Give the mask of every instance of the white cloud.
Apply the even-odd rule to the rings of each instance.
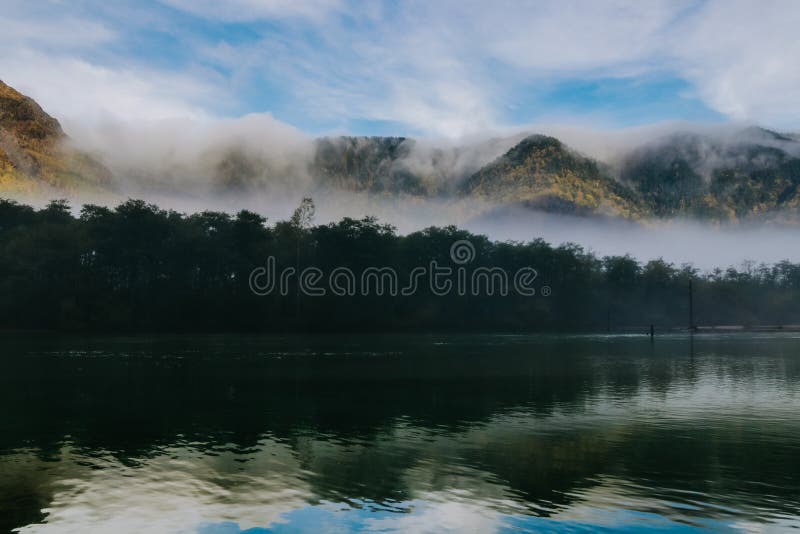
[[[294,194],[299,189],[308,185],[308,165],[313,155],[312,140],[297,130],[272,118],[269,114],[252,114],[241,118],[200,121],[182,119],[141,121],[122,121],[108,120],[86,126],[82,121],[68,121],[66,125],[76,144],[99,158],[114,174],[119,190],[137,196],[150,189],[159,192],[179,193],[186,196],[203,195],[220,186],[226,160],[231,156],[244,170],[238,173],[252,181],[249,185],[253,190]]]
[[[733,120],[758,122],[774,127],[797,128],[800,123],[800,73],[796,58],[800,56],[800,4],[789,0],[762,2],[712,0],[702,4],[688,0],[642,2],[619,0],[601,3],[571,1],[509,2],[462,2],[406,3],[401,13],[383,21],[374,33],[383,37],[374,45],[380,50],[374,57],[389,58],[395,67],[386,74],[408,90],[392,92],[370,106],[397,120],[430,132],[452,135],[497,124],[501,104],[505,102],[509,87],[519,83],[536,87],[565,80],[650,75],[674,76],[687,80],[703,103]],[[414,85],[398,75],[402,73],[425,89],[413,91]],[[498,72],[507,74],[497,80]]]
[[[600,3],[572,0],[510,1],[485,2],[470,0],[375,2],[364,6],[345,0],[163,0],[138,22],[117,12],[137,12],[129,4],[99,5],[94,17],[91,3],[74,6],[57,2],[42,9],[14,0],[0,17],[0,78],[27,90],[56,114],[87,116],[110,113],[120,117],[153,119],[223,115],[236,107],[237,93],[256,93],[265,81],[285,92],[275,105],[261,103],[256,111],[287,112],[345,129],[354,120],[393,121],[416,133],[456,137],[503,125],[510,109],[563,81],[618,77],[678,77],[690,83],[692,96],[733,120],[759,122],[772,127],[795,129],[800,125],[800,70],[795,67],[800,51],[800,4],[791,0],[752,2],[741,0],[612,1]],[[133,57],[131,37],[144,38],[147,18],[158,21],[158,31],[170,31],[184,53],[178,63],[156,67],[157,58]],[[176,26],[163,5],[209,19],[202,28],[217,21],[248,23],[242,36]],[[513,122],[529,120],[518,115]]]
[[[252,71],[292,88],[295,104],[315,118],[339,119],[344,123],[351,119],[397,122],[418,132],[436,136],[459,137],[502,125],[510,91],[518,84],[548,84],[574,76],[627,76],[652,70],[652,63],[667,64],[664,52],[668,47],[664,39],[689,2],[651,2],[645,5],[622,0],[599,5],[576,2],[501,2],[490,5],[483,2],[411,2],[384,4],[364,17],[359,7],[329,13],[325,25],[314,29],[315,43],[310,44],[304,32],[284,32],[266,35],[260,43],[242,45],[220,42],[201,51],[210,60],[232,70],[237,79]]]
[[[36,44],[43,44],[48,46],[71,47],[86,47],[105,44],[116,38],[116,33],[105,25],[96,21],[89,20],[82,18],[68,17],[60,20],[45,20],[0,18],[0,38],[7,46],[12,45],[18,46],[23,43]]]
[[[680,72],[695,85],[700,95],[709,106],[734,119],[756,121],[777,127],[796,128],[800,127],[800,71],[797,59],[800,55],[800,4],[792,1],[778,0],[759,2],[717,0],[706,5],[691,18],[674,40],[677,55],[681,63]]]
[[[469,55],[464,59],[484,55],[518,69],[553,75],[560,72],[573,72],[596,73],[603,70],[618,72],[625,67],[661,54],[659,39],[689,2],[689,0],[636,2],[621,0],[590,2],[572,0],[528,2],[503,0],[491,4],[476,2],[433,4],[431,9],[438,20],[446,20],[454,15],[461,28],[466,27],[470,30],[459,39],[461,46],[470,46]]]
[[[324,17],[328,12],[339,9],[342,3],[338,0],[230,0],[226,1],[210,0],[161,0],[167,5],[202,17],[232,21],[245,21],[265,19],[300,17],[318,20]]]
[[[34,6],[12,1],[0,15],[0,79],[34,99],[49,113],[60,119],[94,121],[111,118],[155,120],[177,117],[201,119],[214,114],[214,103],[222,100],[218,76],[212,72],[196,69],[171,72],[156,68],[114,50],[118,47],[126,48],[124,28],[114,26],[112,20],[101,20],[80,12],[72,13],[71,6],[57,2]]]
[[[58,118],[71,120],[78,119],[90,122],[112,118],[154,120],[179,117],[199,119],[208,118],[209,114],[201,103],[213,100],[217,92],[213,85],[191,76],[167,73],[145,68],[113,68],[101,66],[73,57],[52,56],[28,50],[20,50],[12,56],[0,56],[0,71],[5,82],[35,99],[44,109]]]

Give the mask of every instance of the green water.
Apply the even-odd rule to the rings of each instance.
[[[800,335],[738,335],[662,337],[652,344],[645,336],[498,336],[480,335],[92,338],[8,335],[0,337],[0,532],[252,532],[368,532],[671,531],[777,531],[800,526]]]

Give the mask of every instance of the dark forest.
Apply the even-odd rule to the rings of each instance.
[[[786,261],[772,265],[750,264],[701,272],[690,265],[676,266],[657,258],[643,263],[631,257],[598,257],[573,244],[551,245],[538,238],[527,242],[499,242],[452,227],[433,227],[405,235],[371,217],[313,225],[313,203],[307,198],[290,220],[271,223],[258,214],[244,210],[235,215],[209,211],[190,215],[164,210],[140,200],[130,200],[112,208],[86,204],[76,217],[66,201],[54,201],[40,210],[10,200],[0,200],[0,328],[100,332],[433,331],[597,331],[648,328],[651,323],[659,330],[689,327],[689,287],[693,283],[694,325],[800,325],[800,265]],[[351,295],[310,296],[298,290],[296,277],[288,280],[288,291],[257,295],[249,287],[250,274],[272,257],[276,265],[302,270],[311,266],[327,274],[339,267],[358,272],[374,267],[394,269],[402,285],[415,268],[432,263],[453,267],[451,245],[465,239],[474,247],[474,260],[464,269],[499,268],[511,273],[526,266],[536,270],[535,295],[489,293],[437,295],[424,280],[411,295],[380,293],[376,288]]]

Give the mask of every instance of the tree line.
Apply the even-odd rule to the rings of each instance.
[[[528,242],[497,242],[452,226],[427,228],[404,236],[372,217],[313,225],[314,203],[307,198],[289,220],[269,224],[263,216],[244,210],[234,215],[211,211],[186,215],[133,199],[112,208],[88,204],[75,216],[66,201],[57,200],[40,209],[0,199],[0,328],[78,331],[178,331],[209,332],[450,330],[537,331],[565,331],[637,328],[653,324],[658,328],[688,327],[688,288],[691,280],[694,290],[694,322],[701,325],[784,325],[800,323],[800,265],[785,261],[772,265],[748,263],[741,266],[702,272],[690,265],[677,266],[658,258],[642,263],[629,256],[598,257],[575,244],[551,245],[539,238]],[[477,269],[499,269],[511,273],[530,267],[536,270],[534,294],[488,292],[442,294],[423,281],[411,294],[368,292],[311,296],[298,289],[297,275],[310,267],[326,273],[342,268],[357,273],[376,267],[391,268],[402,281],[413,277],[414,269],[434,263],[453,268],[453,283],[458,283],[458,264],[454,264],[451,246],[465,240],[474,248],[474,256],[464,268],[467,275]],[[270,258],[279,266],[294,268],[295,277],[287,279],[289,291],[258,294],[251,289],[252,273]]]

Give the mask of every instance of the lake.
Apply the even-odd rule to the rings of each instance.
[[[20,334],[0,336],[0,532],[196,532],[207,534],[278,532],[504,532],[777,531],[800,526],[800,334],[662,335],[652,342],[643,335],[412,335],[83,337]]]

